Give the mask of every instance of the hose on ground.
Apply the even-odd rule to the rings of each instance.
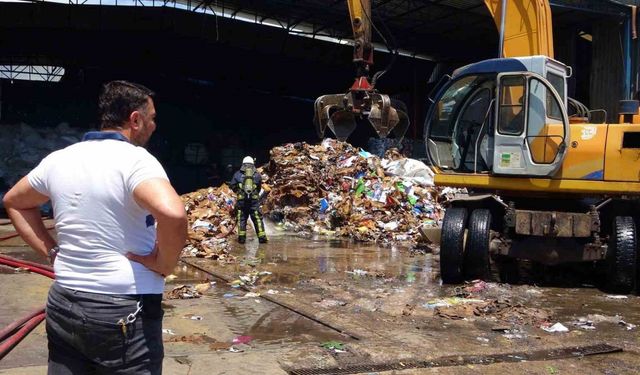
[[[33,311],[24,317],[18,319],[0,331],[0,361],[8,354],[34,329],[45,319],[45,308],[41,307]],[[55,276],[52,267],[24,260],[22,260],[0,254],[0,264],[21,268],[25,268],[32,272],[37,273],[55,280]]]

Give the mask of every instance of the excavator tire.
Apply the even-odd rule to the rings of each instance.
[[[607,268],[608,289],[613,292],[626,294],[632,291],[635,285],[637,269],[637,235],[635,223],[632,217],[624,216],[619,216],[614,219],[612,228],[612,232],[606,258]]]
[[[489,252],[491,219],[491,212],[487,209],[475,209],[472,213],[469,219],[469,226],[468,237],[464,254],[464,260],[463,264],[464,276],[466,280],[472,280],[481,279],[487,281],[490,279],[490,263]]]
[[[466,208],[450,208],[446,210],[443,222],[441,243],[440,250],[440,265],[441,277],[444,284],[454,284],[463,282],[463,263],[464,237],[467,221],[468,212]]]

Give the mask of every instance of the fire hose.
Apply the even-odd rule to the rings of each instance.
[[[45,308],[41,307],[33,311],[26,316],[16,320],[6,327],[0,333],[0,361],[8,354],[34,329],[45,319]],[[55,277],[52,267],[24,260],[14,258],[0,254],[0,264],[27,269],[32,272],[40,274],[48,277],[54,279]]]

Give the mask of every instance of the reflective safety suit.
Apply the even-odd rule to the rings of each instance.
[[[248,217],[251,217],[255,230],[260,242],[262,243],[267,241],[262,215],[260,211],[260,193],[262,177],[256,170],[254,164],[244,164],[239,171],[235,173],[231,182],[231,186],[237,195],[236,211],[238,231],[238,241],[243,244],[246,239],[246,229]]]

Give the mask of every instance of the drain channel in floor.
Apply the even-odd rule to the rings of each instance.
[[[607,344],[597,344],[588,346],[572,347],[524,352],[519,352],[490,355],[475,355],[447,356],[425,361],[417,360],[404,360],[401,362],[373,364],[361,364],[345,365],[344,367],[299,369],[289,370],[289,375],[315,375],[338,374],[354,374],[420,368],[426,368],[488,364],[510,362],[531,361],[552,360],[563,359],[610,353],[621,352],[621,348],[612,346]]]

